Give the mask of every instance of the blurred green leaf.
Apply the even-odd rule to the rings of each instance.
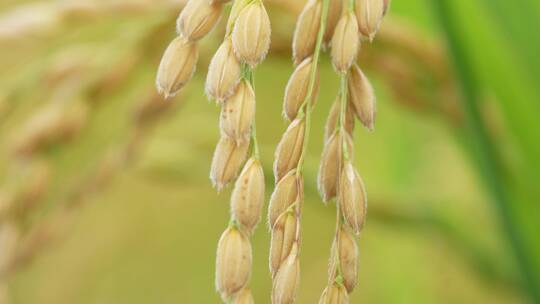
[[[532,299],[540,302],[540,257],[534,231],[539,229],[530,230],[540,225],[536,217],[529,214],[536,212],[537,203],[526,197],[535,193],[538,189],[525,189],[518,187],[531,181],[519,182],[517,188],[506,181],[503,168],[504,162],[498,147],[494,144],[486,126],[485,118],[482,113],[483,86],[487,84],[490,90],[494,91],[501,103],[508,123],[521,144],[521,151],[527,165],[537,167],[535,161],[539,154],[538,128],[531,129],[538,113],[538,104],[533,102],[536,98],[532,80],[517,68],[503,45],[494,45],[498,40],[491,30],[485,28],[489,23],[480,17],[483,10],[470,1],[452,2],[445,0],[434,0],[433,4],[438,18],[446,35],[448,44],[452,54],[463,92],[463,101],[462,105],[466,115],[467,126],[466,130],[467,144],[490,192],[501,222],[511,245]],[[535,178],[539,171],[531,170],[534,172],[513,177],[520,179]],[[470,30],[473,24],[464,17],[474,15],[474,31]],[[488,49],[477,44],[495,46]],[[526,190],[527,192],[516,194],[517,190]]]

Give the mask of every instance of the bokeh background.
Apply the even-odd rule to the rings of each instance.
[[[218,107],[208,102],[203,92],[206,67],[223,34],[223,21],[201,45],[201,58],[195,78],[177,98],[165,103],[157,96],[153,85],[157,64],[166,45],[174,36],[174,20],[183,5],[183,0],[52,0],[44,1],[2,0],[0,4],[0,304],[221,303],[214,289],[214,265],[216,242],[228,222],[229,188],[218,195],[208,181],[210,162],[218,136]],[[395,0],[374,44],[364,44],[359,62],[374,83],[378,100],[378,118],[374,134],[358,127],[355,132],[355,163],[366,181],[370,202],[367,226],[360,239],[360,281],[351,303],[540,303],[540,124],[540,55],[540,2],[533,0]],[[303,218],[302,280],[299,303],[316,303],[327,281],[326,269],[334,227],[335,205],[323,206],[316,190],[316,175],[322,147],[324,122],[339,85],[326,54],[322,56],[321,93],[315,111],[309,152],[306,162],[306,200]],[[267,60],[256,71],[257,125],[269,196],[273,188],[271,169],[274,149],[287,125],[281,118],[282,93],[292,69],[290,43],[296,17],[304,1],[266,0],[273,25],[273,47]],[[269,303],[271,281],[268,272],[269,233],[263,222],[253,236],[254,270],[251,284],[257,303]]]

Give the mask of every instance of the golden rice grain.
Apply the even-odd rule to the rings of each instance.
[[[346,162],[342,171],[340,179],[338,197],[340,208],[346,223],[356,234],[359,234],[364,224],[367,210],[367,196],[365,190],[364,184],[359,174],[350,162]]]
[[[297,116],[300,108],[308,96],[310,87],[310,80],[312,68],[312,56],[304,60],[301,64],[296,67],[288,82],[285,92],[283,110],[284,111],[283,115],[292,122]],[[317,71],[314,87],[310,99],[313,106],[317,98],[319,87],[319,72]]]
[[[300,279],[300,269],[298,251],[298,245],[295,243],[289,255],[279,268],[274,280],[275,282],[272,289],[272,304],[291,304],[295,302]]]
[[[338,183],[343,165],[344,159],[344,146],[347,146],[347,153],[351,158],[353,154],[353,143],[348,133],[344,132],[338,132],[331,136],[324,148],[319,169],[318,180],[318,188],[324,202],[327,202],[336,196],[337,192]]]
[[[238,229],[234,227],[229,227],[222,235],[218,243],[216,263],[216,288],[225,301],[229,299],[236,293],[245,287],[250,277],[252,260],[251,245],[248,238]]]
[[[357,283],[358,269],[358,255],[359,257],[358,248],[354,236],[348,229],[342,226],[339,231],[336,250],[337,249],[341,272],[343,279],[343,284],[346,288],[349,293],[352,292]]]
[[[322,3],[318,0],[310,0],[305,6],[298,18],[293,38],[293,60],[296,65],[300,64],[305,58],[313,55],[320,26],[320,22],[322,9]]]
[[[247,232],[252,232],[260,220],[262,208],[264,204],[265,182],[263,169],[259,160],[251,157],[246,163],[243,170],[236,182],[231,197],[231,206],[232,218],[238,221]]]
[[[342,16],[336,26],[332,40],[332,48],[331,52],[332,62],[337,71],[341,73],[346,73],[354,62],[356,60],[360,44],[358,26],[355,15],[352,13],[347,13]]]
[[[357,18],[358,23],[358,27],[362,35],[367,39],[372,40],[375,36],[379,29],[381,21],[385,14],[389,4],[389,0],[356,0],[355,11]]]
[[[250,84],[246,81],[242,81],[238,86],[234,94],[224,102],[221,113],[220,120],[220,128],[224,134],[237,142],[237,143],[248,142],[252,126],[255,118],[255,94]]]
[[[374,130],[374,125],[376,114],[376,99],[373,87],[368,79],[359,67],[355,63],[350,70],[348,77],[348,82],[349,98],[356,115],[365,127],[370,130]]]
[[[297,176],[297,170],[291,170],[278,182],[273,193],[272,194],[270,200],[268,214],[268,222],[270,229],[274,226],[279,216],[282,214],[297,201],[301,200],[300,196],[303,191],[303,182],[302,178]]]
[[[214,154],[211,167],[210,177],[213,184],[217,189],[219,191],[237,176],[246,158],[249,146],[249,143],[243,143],[237,144],[234,140],[222,135],[219,141]]]
[[[208,71],[205,90],[207,95],[221,102],[230,97],[234,92],[240,80],[241,72],[241,65],[240,63],[234,54],[231,37],[225,39],[213,57],[209,66]]]
[[[209,33],[217,23],[221,15],[222,9],[222,4],[214,2],[212,3],[208,0],[190,0],[186,5],[180,14],[177,21],[177,30],[180,35],[191,41],[195,41],[200,39]]]
[[[167,98],[175,95],[191,78],[195,71],[198,58],[198,49],[196,44],[180,36],[179,36],[170,43],[163,56],[159,66],[156,81],[156,85],[159,93],[163,95]]]
[[[272,228],[271,233],[270,264],[270,270],[273,277],[282,263],[289,255],[294,244],[297,231],[297,218],[293,211],[290,211],[282,214],[278,219]]]
[[[274,175],[277,184],[288,172],[296,168],[300,159],[303,149],[305,130],[305,120],[295,119],[289,126],[277,147],[275,155],[274,168]]]
[[[232,36],[234,51],[239,60],[248,64],[253,68],[265,58],[270,46],[270,42],[271,30],[269,17],[264,6],[261,1],[254,1],[246,6],[239,14],[236,20]]]

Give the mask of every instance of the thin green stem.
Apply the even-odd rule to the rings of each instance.
[[[228,224],[228,228],[238,228],[239,226],[239,224],[237,220],[232,218],[231,217]]]
[[[357,1],[353,0],[349,0],[348,4],[349,4],[348,6],[349,12],[353,12],[354,14],[355,6],[355,2]]]
[[[339,127],[342,131],[345,127],[345,125],[347,102],[348,94],[347,90],[348,85],[347,80],[347,74],[341,74],[340,77],[340,102],[339,123]]]
[[[251,156],[255,158],[256,159],[260,159],[260,155],[257,137],[256,128],[256,120],[254,119],[251,130]],[[255,90],[255,80],[254,73],[250,66],[246,63],[242,64],[242,78],[249,82],[253,90]]]
[[[338,121],[337,132],[341,132],[341,142],[342,148],[343,158],[347,160],[349,159],[349,153],[347,143],[345,137],[346,132],[345,127],[346,114],[348,93],[347,82],[347,73],[343,74],[340,74],[340,83],[339,98],[340,105]],[[336,204],[336,225],[335,238],[336,246],[333,246],[335,263],[336,270],[335,277],[329,279],[333,279],[335,283],[342,284],[342,273],[341,266],[339,258],[339,245],[342,221],[341,211],[339,201]]]
[[[308,93],[301,106],[298,115],[298,119],[305,119],[305,124],[304,137],[302,145],[302,150],[296,170],[296,174],[299,180],[301,178],[303,170],[303,166],[309,140],[309,135],[311,127],[311,121],[312,101],[318,69],[318,66],[321,49],[325,31],[329,7],[329,0],[323,0],[319,32],[318,33],[317,40],[313,56],[311,70],[310,79],[308,89]],[[301,233],[300,225],[302,209],[302,201],[301,199],[296,207],[296,217],[297,225],[295,240],[299,245]]]
[[[340,206],[339,202],[337,203],[336,204],[336,220],[335,241],[336,242],[335,246],[332,246],[333,253],[336,270],[336,273],[334,273],[334,278],[329,278],[335,280],[342,275],[342,271],[339,256],[339,246],[342,221]]]
[[[482,118],[480,107],[478,103],[479,95],[476,89],[479,85],[478,80],[472,65],[470,56],[461,41],[460,31],[452,15],[453,7],[450,0],[433,0],[432,4],[446,37],[451,52],[463,93],[462,104],[466,120],[468,136],[472,145],[474,161],[478,166],[486,186],[492,197],[500,221],[508,239],[530,296],[535,302],[540,303],[540,279],[535,271],[538,269],[524,239],[519,230],[519,223],[512,214],[512,204],[518,204],[518,202],[511,202],[507,188],[501,176],[500,161]]]
[[[252,155],[256,160],[260,159],[260,155],[257,137],[256,130],[256,123],[254,120],[252,127],[251,133],[252,145]]]
[[[297,169],[297,175],[299,176],[302,174],[306,151],[309,141],[309,137],[311,126],[311,120],[312,102],[318,69],[318,65],[326,26],[329,7],[329,0],[323,0],[320,24],[317,40],[312,60],[311,71],[308,89],[308,93],[300,109],[299,116],[304,115],[305,123],[305,132],[302,150]]]
[[[344,280],[342,274],[338,274],[336,277],[335,282],[337,284],[340,286],[342,286],[344,282]]]
[[[345,123],[346,119],[346,113],[348,98],[348,91],[347,74],[340,74],[340,102],[339,125],[339,132],[342,132],[343,136],[342,137],[342,146],[343,156],[345,160],[349,160],[349,154],[347,142],[345,139],[346,137]]]

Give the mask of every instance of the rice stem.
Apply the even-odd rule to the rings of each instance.
[[[251,132],[250,134],[252,142],[251,143],[251,156],[252,156],[257,159],[260,159],[260,155],[257,137],[256,130],[256,119],[254,119],[252,125]],[[253,70],[248,64],[244,63],[242,65],[242,78],[246,79],[250,84],[253,90],[255,90],[255,79]]]
[[[348,73],[344,74],[341,74],[340,79],[340,112],[338,122],[339,120],[339,132],[345,135],[347,131],[345,129],[345,125],[347,105],[348,99],[347,101],[348,88],[347,77]],[[348,148],[347,141],[342,139],[342,147],[343,155],[345,160],[349,160],[349,153]]]
[[[322,0],[322,8],[321,21],[316,44],[313,57],[310,77],[308,93],[306,96],[300,109],[300,115],[305,114],[304,118],[306,123],[305,129],[305,133],[302,150],[298,165],[297,175],[300,176],[303,171],[305,155],[307,150],[311,125],[312,98],[314,91],[319,60],[325,31],[326,29],[327,18],[329,9],[329,0]]]

